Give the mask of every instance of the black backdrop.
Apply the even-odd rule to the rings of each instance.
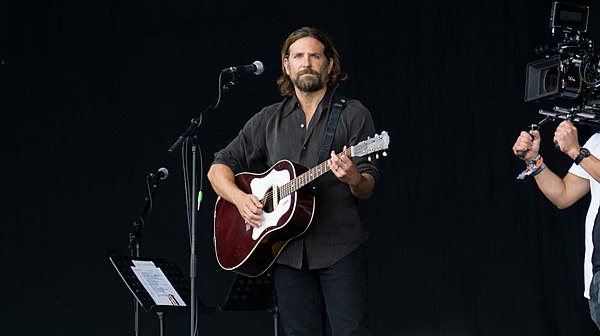
[[[189,275],[189,249],[180,154],[166,151],[195,116],[216,97],[218,72],[225,67],[261,60],[267,68],[263,76],[245,78],[225,96],[219,108],[206,116],[199,132],[205,174],[214,152],[231,141],[244,122],[264,105],[280,100],[274,83],[279,71],[279,49],[284,38],[294,29],[307,24],[325,30],[335,41],[350,79],[340,90],[371,108],[377,129],[389,131],[392,140],[388,158],[379,162],[383,178],[374,195],[361,209],[371,233],[369,247],[371,323],[374,335],[597,335],[583,299],[583,220],[588,198],[565,210],[557,210],[540,194],[532,180],[515,181],[522,166],[509,149],[519,131],[538,119],[538,104],[522,102],[526,63],[540,58],[532,51],[537,44],[549,42],[550,0],[444,1],[437,0],[281,2],[201,1],[0,1],[0,124],[2,128],[2,205],[0,229],[0,335],[128,335],[133,333],[132,297],[108,261],[109,254],[127,255],[128,231],[143,210],[146,174],[164,165],[171,173],[156,194],[154,209],[144,229],[143,256],[172,258]],[[212,244],[212,213],[215,196],[204,178],[204,201],[198,217],[199,296],[208,306],[223,303],[233,276],[216,265]],[[271,315],[266,312],[225,312],[199,316],[199,335],[272,334]],[[543,128],[545,160],[562,175],[571,163],[548,143],[556,123]],[[187,334],[188,316],[175,314],[167,316],[167,334]],[[143,313],[143,335],[158,334],[158,321],[153,314]],[[591,4],[591,37],[600,40],[599,7]],[[581,126],[582,143],[591,130]]]

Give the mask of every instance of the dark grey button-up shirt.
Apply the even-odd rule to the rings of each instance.
[[[305,116],[295,96],[282,102],[266,107],[251,118],[233,141],[224,149],[216,153],[214,163],[227,164],[235,173],[246,172],[262,172],[283,159],[311,168],[319,164],[319,155],[329,116],[328,106],[331,95],[329,91],[321,102],[307,126]],[[329,172],[317,179],[318,184],[314,217],[310,227],[304,236],[289,243],[278,258],[276,262],[298,268],[302,267],[304,246],[306,250],[308,268],[320,268],[330,266],[352,251],[366,240],[367,234],[360,220],[358,210],[358,199],[352,194],[348,185],[339,180]],[[370,113],[359,101],[349,100],[340,117],[331,148],[337,153],[341,151],[344,145],[351,146],[375,134],[374,124]],[[357,158],[358,171],[368,173],[378,180],[378,170],[366,157]]]

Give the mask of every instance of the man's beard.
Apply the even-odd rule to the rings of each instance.
[[[297,77],[293,78],[292,81],[297,88],[302,92],[315,92],[323,88],[326,82],[323,77],[319,72],[311,70],[306,70],[298,73]],[[302,74],[311,74],[317,77],[309,76],[304,76],[306,77],[301,79]]]

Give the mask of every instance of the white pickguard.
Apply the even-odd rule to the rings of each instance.
[[[262,178],[254,178],[250,183],[250,187],[252,191],[252,194],[261,199],[262,199],[267,191],[274,185],[280,186],[290,181],[290,173],[286,170],[278,171],[273,169],[271,172]],[[276,204],[273,212],[264,212],[260,215],[264,217],[261,221],[261,226],[257,228],[253,228],[252,237],[253,240],[257,240],[265,230],[272,226],[276,226],[278,221],[290,208],[292,194],[287,196],[286,198],[280,199],[278,204]]]

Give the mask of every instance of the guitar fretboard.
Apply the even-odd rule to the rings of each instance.
[[[279,187],[279,199],[282,199],[295,192],[299,189],[321,176],[330,170],[327,164],[327,161],[325,161],[310,169],[304,173],[298,176],[287,183]],[[352,147],[351,147],[337,154],[338,157],[346,156],[351,158],[351,152]]]

